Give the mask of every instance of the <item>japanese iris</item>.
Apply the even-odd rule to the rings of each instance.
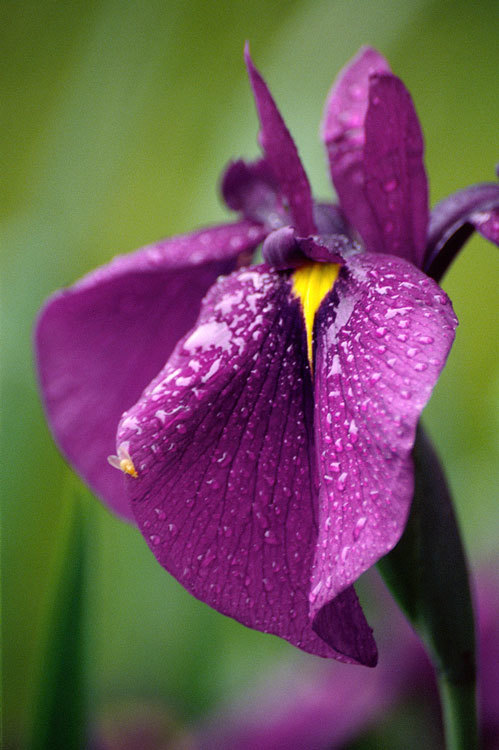
[[[40,315],[36,335],[39,376],[49,422],[65,456],[113,511],[137,524],[158,561],[195,596],[249,626],[278,635],[310,653],[373,666],[377,649],[353,588],[354,580],[396,545],[406,522],[413,492],[412,450],[417,422],[448,355],[457,322],[448,298],[436,282],[473,227],[497,242],[499,189],[496,183],[473,186],[440,203],[429,218],[421,131],[409,94],[378,52],[364,48],[343,72],[327,100],[322,132],[340,205],[315,203],[294,143],[261,76],[245,54],[260,120],[263,158],[254,163],[235,161],[225,172],[221,187],[227,206],[240,214],[236,222],[163,241],[116,260],[51,298]],[[246,266],[262,241],[264,264]]]

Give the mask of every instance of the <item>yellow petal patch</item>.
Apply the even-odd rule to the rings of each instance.
[[[340,271],[341,266],[337,264],[311,262],[297,269],[292,275],[294,293],[300,300],[304,317],[306,329],[309,361],[312,369],[312,338],[315,315],[322,301],[328,292],[332,289]]]

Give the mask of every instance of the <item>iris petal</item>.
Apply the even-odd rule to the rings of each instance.
[[[440,280],[462,247],[476,229],[492,242],[499,244],[499,183],[484,183],[471,186],[458,191],[439,202],[431,212],[426,252],[423,270],[436,280]]]
[[[139,527],[158,561],[196,597],[251,627],[279,635],[305,651],[350,662],[372,663],[376,653],[370,630],[352,589],[330,605],[315,634],[309,614],[309,584],[317,534],[316,517],[317,468],[314,454],[313,397],[310,371],[306,354],[306,337],[298,302],[293,296],[289,279],[265,266],[253,266],[219,281],[207,294],[197,326],[179,343],[165,368],[147,389],[137,404],[125,414],[118,431],[118,446],[126,441],[139,478],[126,478],[126,486]]]
[[[427,181],[423,160],[423,138],[418,118],[409,93],[400,79],[393,74],[375,74],[370,78],[369,95],[369,104],[365,121],[364,171],[364,193],[372,209],[375,225],[357,226],[369,250],[390,254],[404,258],[421,269],[425,249],[428,220],[428,196]]]
[[[146,385],[162,366],[180,337],[194,324],[202,298],[217,276],[234,268],[239,254],[254,249],[266,234],[262,227],[246,220],[235,224],[211,228],[181,237],[172,238],[119,258],[91,273],[72,287],[52,295],[40,314],[35,335],[40,384],[49,423],[62,452],[94,491],[119,515],[131,520],[132,516],[123,488],[123,478],[106,461],[107,456],[114,453],[116,427],[124,410],[135,402]]]
[[[292,220],[299,234],[303,236],[314,234],[316,230],[313,213],[313,205],[310,185],[293,140],[271,95],[265,82],[251,60],[248,46],[245,50],[245,58],[258,112],[261,125],[260,140],[267,159],[280,186],[282,193],[288,201]]]
[[[367,232],[377,234],[377,225],[371,208],[364,193],[364,175],[363,150],[365,141],[364,122],[368,106],[369,88],[369,77],[375,73],[390,72],[390,68],[384,57],[374,49],[368,47],[362,49],[340,73],[327,98],[321,128],[321,136],[328,154],[331,176],[343,210],[351,223],[364,238]]]
[[[444,365],[453,340],[457,321],[448,298],[438,285],[409,263],[394,257],[367,253],[352,257],[319,309],[315,327],[316,342],[315,365],[315,430],[321,482],[319,501],[319,530],[312,588],[316,593],[311,607],[317,612],[396,544],[404,528],[412,499],[413,471],[411,456],[417,422]]]

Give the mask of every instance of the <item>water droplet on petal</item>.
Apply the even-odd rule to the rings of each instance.
[[[383,186],[384,191],[389,193],[394,191],[397,187],[398,185],[398,181],[394,178],[392,178],[384,183]]]
[[[358,520],[354,528],[353,533],[353,537],[356,542],[359,538],[361,534],[367,523],[368,519],[366,516],[361,516]]]

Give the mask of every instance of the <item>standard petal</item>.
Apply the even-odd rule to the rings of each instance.
[[[211,228],[186,236],[169,239],[122,257],[90,274],[70,288],[57,293],[49,299],[39,317],[35,337],[40,385],[49,423],[62,452],[83,478],[113,511],[126,518],[132,518],[121,475],[107,464],[106,457],[115,452],[115,438],[118,422],[124,410],[135,402],[146,385],[164,364],[177,341],[195,322],[203,296],[219,274],[232,271],[239,254],[255,248],[265,235],[262,227],[243,220],[236,224]]]
[[[425,272],[437,281],[441,279],[458,252],[476,229],[492,242],[499,244],[499,183],[484,183],[471,186],[455,193],[440,201],[431,212],[424,266]]]
[[[266,157],[279,184],[282,194],[288,201],[292,220],[298,233],[304,236],[316,233],[313,212],[313,205],[310,185],[293,140],[261,75],[254,65],[251,59],[247,45],[244,53],[249,76],[253,91],[261,125],[260,140]]]
[[[309,616],[308,592],[317,532],[315,515],[317,475],[314,447],[312,382],[306,352],[306,340],[298,301],[291,296],[291,285],[287,277],[264,266],[254,266],[219,281],[207,295],[196,327],[178,344],[166,367],[147,389],[137,404],[125,414],[118,431],[118,449],[126,443],[139,478],[126,477],[126,488],[140,529],[159,563],[199,599],[255,629],[279,635],[305,651],[346,661],[369,662],[376,653],[371,633],[351,588],[338,603],[333,602],[328,611],[336,632],[325,634],[329,645],[314,633]]]
[[[428,222],[428,188],[423,159],[424,143],[419,121],[410,95],[401,80],[391,74],[378,74],[370,77],[369,94],[369,104],[365,120],[365,139],[364,154],[365,194],[373,213],[375,224],[371,226],[357,226],[369,250],[391,254],[404,258],[421,269],[424,255]]]
[[[319,532],[312,587],[316,612],[396,545],[405,526],[413,491],[413,470],[411,456],[417,422],[444,365],[453,340],[457,321],[448,298],[435,282],[404,260],[388,256],[367,253],[352,257],[319,309],[316,321],[315,382],[315,425],[321,484],[319,502]]]
[[[367,231],[375,235],[376,246],[379,245],[375,217],[363,191],[364,181],[363,151],[365,142],[364,123],[368,105],[369,89],[369,77],[376,73],[391,72],[388,63],[376,50],[367,47],[361,49],[351,62],[343,69],[327,97],[321,128],[321,136],[327,151],[332,179],[343,209],[350,223],[359,230],[360,234],[364,237]]]

